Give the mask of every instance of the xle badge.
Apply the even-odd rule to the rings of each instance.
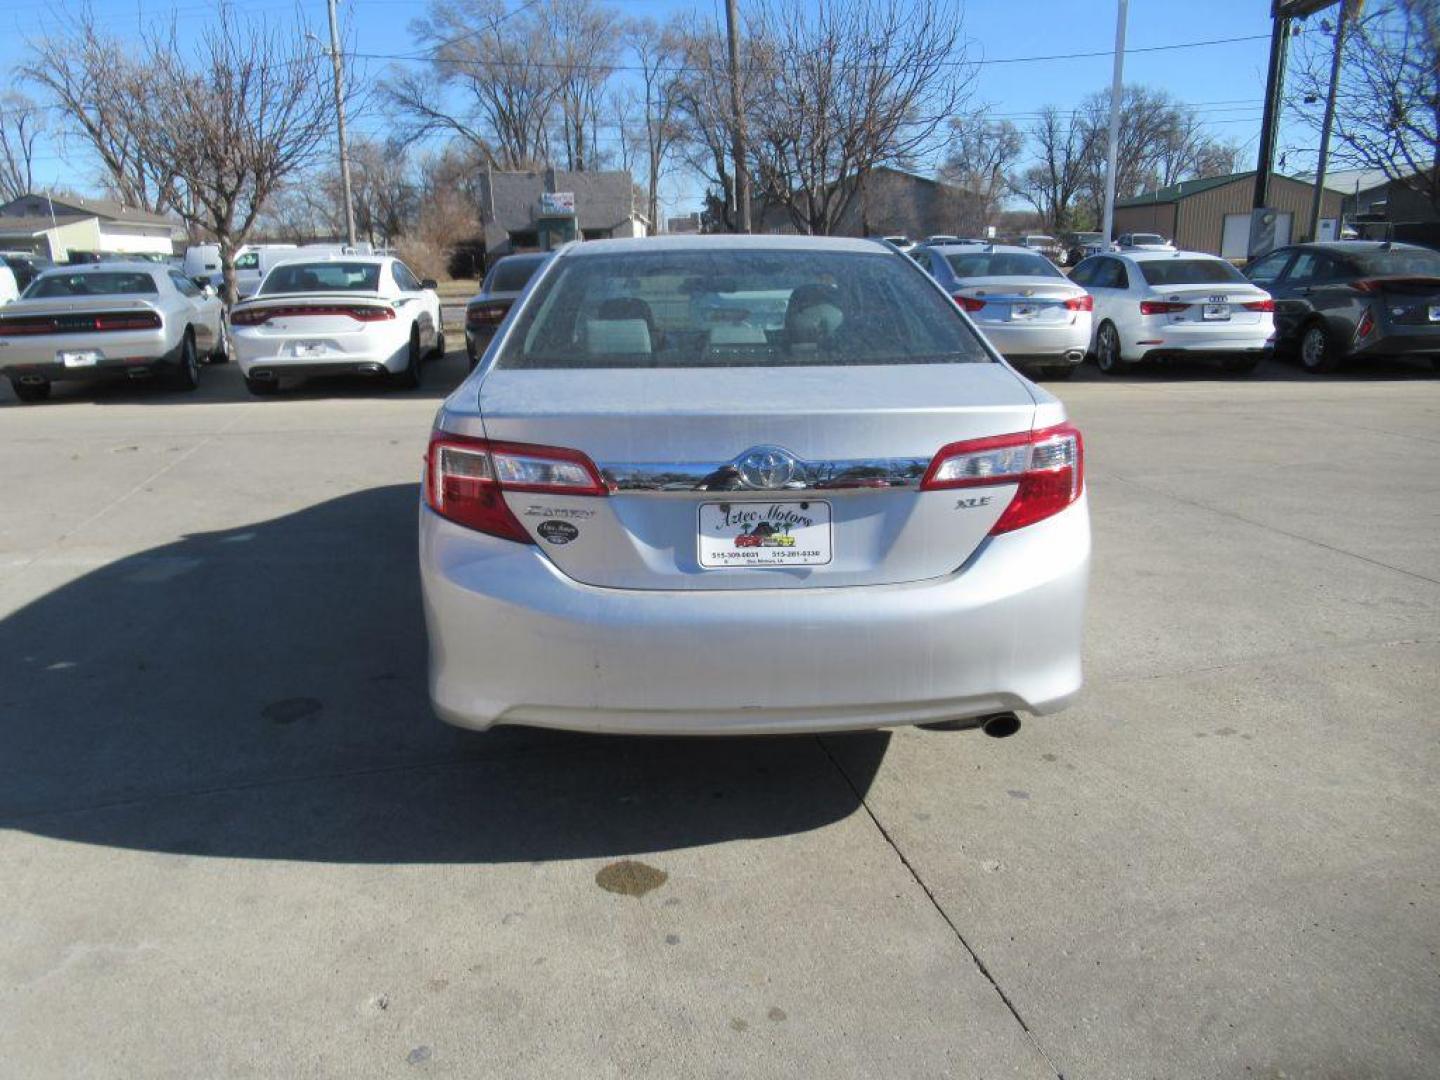
[[[980,507],[988,504],[992,501],[990,496],[972,497],[958,499],[956,503],[956,509],[963,509]]]
[[[552,544],[561,545],[569,543],[579,535],[579,530],[573,525],[565,521],[553,520],[546,520],[536,527],[536,531],[543,539]]]

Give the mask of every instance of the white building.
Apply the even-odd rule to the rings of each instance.
[[[112,200],[65,196],[57,197],[31,193],[0,206],[0,250],[18,250],[36,252],[58,262],[65,261],[71,252],[95,252],[115,254],[172,254],[178,225],[167,217],[125,206]]]

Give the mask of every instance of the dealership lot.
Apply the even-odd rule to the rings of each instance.
[[[415,562],[416,477],[433,409],[465,369],[458,348],[410,394],[342,383],[255,402],[232,368],[205,368],[197,394],[62,388],[50,404],[22,407],[0,388],[0,867],[0,1034],[8,1076],[334,1075],[1172,1077],[1427,1077],[1440,1050],[1440,750],[1440,377],[1412,365],[1317,380],[1275,363],[1240,381],[1206,368],[1054,385],[1086,434],[1095,538],[1085,697],[1009,739],[914,729],[860,736],[712,741],[605,739],[511,729],[468,735],[429,716]]]

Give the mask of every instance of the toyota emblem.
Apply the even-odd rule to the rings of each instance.
[[[735,460],[734,464],[740,479],[746,487],[761,490],[773,490],[785,488],[795,476],[800,464],[797,458],[782,448],[770,446],[752,448]]]

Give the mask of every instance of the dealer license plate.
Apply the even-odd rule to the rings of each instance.
[[[58,354],[58,358],[63,366],[67,368],[82,368],[96,366],[103,358],[101,351],[91,350],[83,351],[63,351]]]
[[[1024,320],[1033,319],[1037,314],[1039,309],[1037,304],[1017,304],[1011,306],[1011,318],[1014,320]]]
[[[704,503],[699,506],[698,527],[698,559],[701,566],[708,568],[769,566],[808,566],[829,564],[832,558],[831,505],[825,501],[800,501]]]
[[[1440,322],[1440,305],[1430,305],[1428,312],[1428,317],[1431,322]]]
[[[1204,320],[1221,321],[1230,319],[1231,315],[1231,309],[1229,304],[1205,304],[1203,308],[1202,316]]]
[[[328,344],[323,341],[297,341],[293,347],[294,355],[298,357],[310,357],[322,355],[328,351]]]

